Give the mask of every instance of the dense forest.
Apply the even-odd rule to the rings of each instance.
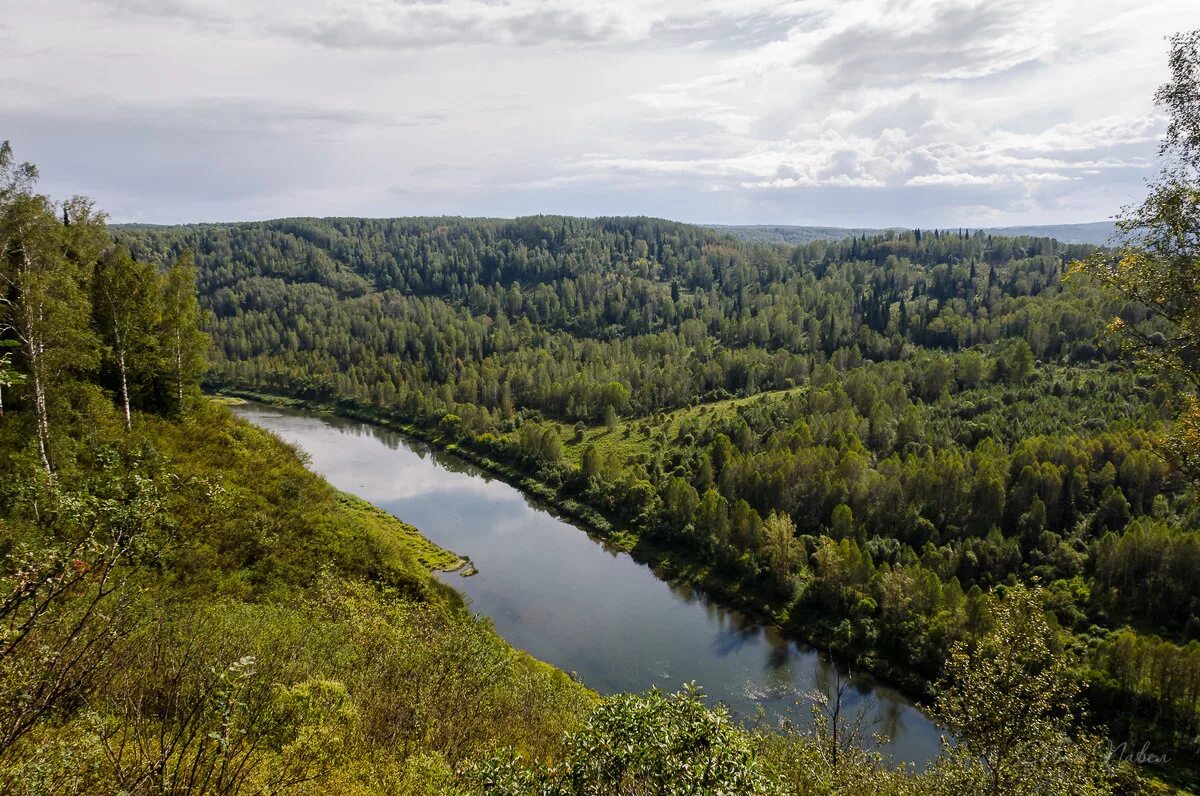
[[[1098,340],[1108,318],[1127,308],[1082,278],[1064,286],[1068,265],[1094,250],[1052,241],[921,230],[789,249],[743,244],[694,227],[646,219],[536,218],[515,220],[303,220],[148,230],[121,228],[117,237],[140,258],[163,263],[194,250],[214,344],[211,384],[362,409],[437,433],[444,442],[519,469],[602,515],[603,529],[691,555],[709,567],[711,579],[818,640],[901,677],[935,680],[950,645],[979,631],[977,604],[996,585],[1039,581],[1086,664],[1093,695],[1113,715],[1146,722],[1187,747],[1200,719],[1200,557],[1193,492],[1154,447],[1170,410],[1167,390],[1131,369],[1116,345]]]
[[[820,240],[835,241],[851,237],[876,236],[892,231],[902,231],[898,228],[885,229],[774,225],[705,225],[712,229],[729,234],[738,239],[761,243],[798,245]],[[1024,236],[1031,237],[1049,237],[1067,243],[1083,243],[1103,246],[1111,242],[1117,231],[1113,222],[1095,222],[1082,224],[1064,224],[1014,227],[984,228],[985,233],[1010,237]]]
[[[156,267],[113,240],[101,214],[84,198],[57,203],[35,192],[36,170],[0,146],[0,339],[8,349],[0,359],[0,553],[0,791],[16,794],[564,794],[895,794],[1136,793],[1144,787],[1130,755],[1113,755],[1074,703],[1079,684],[1038,591],[1018,587],[973,603],[987,628],[950,648],[934,709],[957,741],[923,771],[894,770],[870,747],[869,722],[842,705],[850,680],[839,677],[833,693],[813,696],[813,730],[790,726],[746,728],[694,689],[600,698],[570,677],[511,648],[428,571],[464,563],[384,511],[337,491],[305,468],[302,455],[199,393],[209,345],[190,252]],[[517,438],[553,439],[539,414],[516,419]],[[441,417],[466,442],[470,432]]]
[[[1037,585],[1074,655],[1092,707],[1122,736],[1145,737],[1194,762],[1200,719],[1200,539],[1193,477],[1168,437],[1194,368],[1139,367],[1127,354],[1128,339],[1174,344],[1181,315],[1112,278],[1112,255],[1094,247],[960,230],[915,230],[789,247],[740,241],[711,230],[655,219],[534,217],[519,219],[294,219],[256,223],[120,229],[116,238],[140,260],[163,264],[193,251],[214,345],[209,381],[215,387],[302,399],[408,427],[534,484],[535,491],[682,577],[690,578],[922,693],[944,673],[949,649],[988,631],[986,601],[1019,584]],[[1194,68],[1177,42],[1176,84]],[[1127,223],[1152,232],[1168,222],[1143,215]]]

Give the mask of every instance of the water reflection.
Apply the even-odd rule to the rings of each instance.
[[[691,586],[667,584],[628,554],[603,546],[515,489],[468,462],[401,435],[353,421],[245,404],[234,411],[307,451],[313,468],[340,488],[353,492],[415,525],[433,541],[472,558],[480,573],[468,579],[449,574],[443,579],[465,594],[474,610],[487,616],[510,643],[579,677],[600,692],[639,691],[655,686],[673,690],[692,680],[741,717],[774,723],[787,717],[801,726],[811,726],[809,694],[816,688],[832,695],[838,677],[831,663],[814,649],[787,641],[776,627],[763,626],[745,614],[725,609]],[[921,762],[938,752],[938,728],[895,692],[856,675],[843,700],[851,710],[877,710],[880,731],[894,739],[885,749],[898,760]]]

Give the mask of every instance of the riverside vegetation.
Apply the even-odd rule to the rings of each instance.
[[[0,614],[0,782],[6,792],[47,793],[1070,794],[1136,792],[1146,787],[1129,764],[1113,760],[1079,695],[1118,737],[1146,737],[1184,763],[1195,751],[1200,658],[1195,482],[1200,130],[1199,35],[1173,40],[1173,80],[1159,95],[1171,118],[1168,170],[1128,225],[1130,246],[1119,255],[1050,241],[922,231],[792,248],[743,244],[710,231],[651,219],[309,220],[110,231],[85,199],[56,204],[35,192],[35,171],[0,148],[0,332],[11,348],[2,360]],[[450,562],[404,527],[335,492],[282,443],[198,396],[206,343],[201,322],[213,337],[208,377],[217,385],[294,396],[405,423],[524,475],[649,554],[683,563],[696,578],[933,695],[934,711],[959,740],[923,773],[890,769],[860,745],[866,724],[844,714],[839,696],[815,698],[816,732],[746,730],[692,691],[599,699],[563,674],[510,649],[425,568]],[[1123,346],[1143,356],[1133,370]]]

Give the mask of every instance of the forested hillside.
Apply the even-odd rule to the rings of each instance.
[[[795,630],[921,691],[938,676],[950,645],[984,631],[981,607],[988,591],[1011,583],[1040,583],[1080,663],[1094,707],[1120,730],[1169,741],[1178,754],[1190,754],[1200,715],[1200,583],[1193,493],[1154,448],[1169,410],[1165,388],[1135,373],[1101,331],[1118,312],[1140,322],[1142,310],[1115,300],[1081,276],[1064,285],[1068,265],[1095,250],[1052,240],[916,231],[787,247],[742,243],[708,230],[660,220],[539,217],[512,221],[453,219],[299,219],[247,224],[120,230],[117,237],[139,258],[162,263],[194,250],[214,342],[212,385],[302,398],[372,412],[537,478],[556,503],[581,506],[593,525],[737,601],[779,618]]]
[[[651,218],[319,219],[111,230],[88,199],[53,200],[36,192],[36,170],[0,147],[0,788],[4,793],[251,794],[828,794],[1132,794],[1195,781],[1200,733],[1200,305],[1200,31],[1172,38],[1172,80],[1156,96],[1169,118],[1161,177],[1121,222],[1119,252],[1037,238],[917,230],[785,246],[740,241],[715,231]],[[213,388],[311,404],[397,426],[456,450],[520,484],[675,578],[692,581],[829,649],[844,663],[881,672],[919,696],[954,738],[923,772],[892,768],[869,748],[869,718],[849,710],[845,677],[811,698],[812,725],[744,726],[692,689],[600,698],[566,675],[512,649],[428,571],[461,563],[392,516],[336,490],[304,468],[303,456],[200,394],[202,378]]]
[[[679,694],[620,695],[601,700],[570,677],[510,648],[427,570],[462,563],[388,514],[336,490],[306,469],[302,456],[277,438],[234,419],[224,406],[199,394],[207,344],[190,253],[156,267],[113,241],[99,212],[83,198],[57,203],[34,191],[36,170],[15,162],[6,143],[0,149],[0,338],[9,349],[0,360],[0,630],[0,791],[16,794],[413,794],[545,796],[623,793],[795,795],[840,794],[1103,794],[1139,792],[1143,784],[1129,761],[1114,759],[1074,704],[1078,683],[1037,590],[1018,588],[970,603],[987,628],[951,648],[935,710],[957,741],[923,771],[894,770],[869,748],[868,719],[842,703],[850,682],[839,677],[833,694],[813,695],[811,732],[786,725],[749,730],[687,686]],[[455,439],[501,453],[524,444],[555,446],[552,425],[497,407],[489,442],[444,412],[438,421]],[[327,294],[333,311],[344,301],[376,295],[361,274],[347,268],[335,279],[351,289]],[[546,477],[576,478],[565,464],[515,457]],[[644,533],[671,521],[645,508]],[[604,414],[627,404],[612,389]],[[479,408],[472,423],[494,417],[490,408]]]

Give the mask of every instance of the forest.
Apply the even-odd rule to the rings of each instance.
[[[193,253],[213,347],[206,383],[213,388],[297,399],[406,428],[494,467],[679,578],[691,580],[921,694],[930,696],[957,644],[973,645],[990,630],[988,603],[1021,586],[1038,589],[1091,708],[1118,738],[1145,737],[1185,766],[1196,763],[1200,708],[1200,546],[1192,449],[1179,443],[1196,381],[1194,340],[1178,331],[1194,321],[1193,281],[1148,262],[1195,263],[1195,114],[1160,97],[1176,118],[1173,168],[1124,228],[1141,230],[1141,254],[966,230],[915,230],[788,246],[737,240],[719,231],[651,218],[313,219],[172,227],[121,226],[113,236],[138,261],[164,265]],[[1186,42],[1176,45],[1176,83],[1189,79]]]
[[[306,219],[168,228],[119,227],[114,238],[139,261],[163,265],[194,254],[213,347],[207,383],[218,388],[296,398],[408,427],[537,484],[539,493],[676,575],[694,581],[924,695],[943,674],[950,649],[988,632],[987,599],[1022,584],[1040,587],[1093,709],[1119,737],[1145,737],[1194,763],[1200,718],[1200,551],[1194,483],[1181,459],[1161,454],[1185,377],[1139,368],[1107,324],[1117,316],[1142,339],[1174,338],[1172,318],[1112,287],[1090,263],[1109,256],[1095,247],[958,230],[915,230],[788,246],[739,241],[720,232],[657,219],[536,217],[517,219]]]
[[[1039,590],[1020,587],[972,601],[980,632],[949,647],[934,710],[955,741],[922,771],[894,767],[871,746],[868,722],[842,705],[850,681],[839,676],[833,693],[812,696],[813,725],[745,726],[693,687],[601,698],[575,679],[510,647],[429,571],[463,564],[393,516],[331,486],[306,468],[303,455],[267,432],[235,419],[223,402],[200,393],[213,329],[197,293],[198,269],[189,250],[161,265],[133,256],[86,198],[56,202],[36,191],[36,168],[16,161],[8,143],[0,145],[0,389],[0,791],[16,794],[513,794],[879,794],[1106,794],[1147,792],[1133,755],[1114,752],[1077,709],[1078,680]],[[530,463],[566,467],[545,410],[513,417],[517,443],[534,450]],[[610,387],[603,410],[611,432],[629,399]],[[468,427],[443,415],[440,422],[466,443]],[[766,539],[783,520],[776,512],[760,525]]]
[[[424,429],[447,443],[535,476],[561,501],[576,501],[599,512],[601,528],[701,561],[707,579],[802,633],[919,689],[937,678],[950,645],[980,631],[977,604],[996,586],[1040,582],[1065,634],[1085,662],[1090,693],[1109,721],[1129,721],[1129,731],[1152,731],[1188,751],[1200,716],[1200,546],[1191,484],[1155,451],[1170,412],[1170,392],[1129,365],[1116,342],[1100,340],[1108,317],[1137,313],[1082,277],[1063,283],[1070,263],[1094,254],[1091,247],[954,232],[919,231],[789,249],[740,243],[693,227],[647,219],[535,218],[508,222],[463,220],[304,220],[157,230],[121,228],[116,237],[141,259],[162,263],[193,250],[214,341],[210,385],[331,404]]]

